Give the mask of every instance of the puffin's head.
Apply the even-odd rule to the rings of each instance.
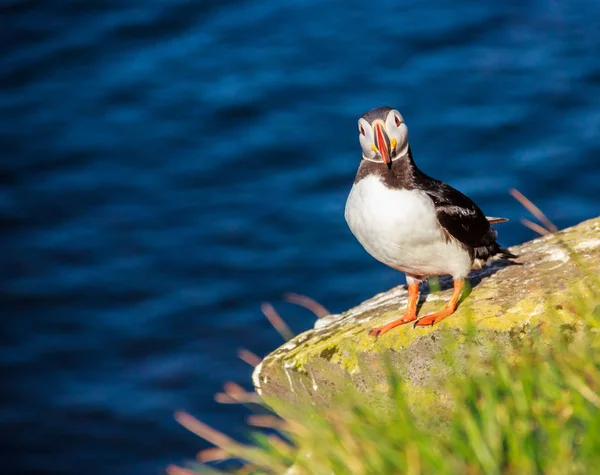
[[[359,138],[362,149],[362,158],[374,162],[384,163],[391,169],[392,161],[405,155],[408,150],[408,130],[400,113],[396,110],[389,107],[378,107],[367,112],[358,120]]]

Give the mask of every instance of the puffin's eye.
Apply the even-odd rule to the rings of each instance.
[[[400,118],[397,116],[395,116],[395,123],[397,127],[399,127],[401,123]]]
[[[363,127],[361,124],[359,129],[360,131],[360,133],[364,136],[365,136],[365,132]]]

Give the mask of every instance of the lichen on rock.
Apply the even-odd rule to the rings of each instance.
[[[406,286],[399,286],[378,295],[339,315],[330,315],[318,320],[314,328],[299,335],[268,355],[254,371],[253,380],[256,389],[266,402],[276,408],[307,404],[328,408],[343,389],[350,386],[375,405],[385,407],[388,388],[387,365],[391,365],[403,380],[408,404],[417,411],[426,409],[434,400],[441,411],[450,404],[440,389],[451,368],[460,368],[466,357],[463,344],[467,336],[467,318],[478,328],[482,351],[486,351],[486,343],[510,347],[510,342],[548,318],[548,304],[553,306],[552,318],[568,326],[576,325],[568,300],[567,291],[589,278],[589,273],[600,270],[600,218],[596,218],[559,232],[513,247],[509,250],[520,256],[515,265],[505,260],[493,260],[470,275],[472,289],[455,314],[433,327],[401,326],[377,338],[369,336],[369,330],[396,318],[403,312],[407,301]],[[419,316],[441,309],[450,297],[452,284],[450,278],[440,278],[440,292],[431,292],[426,284],[422,286]]]

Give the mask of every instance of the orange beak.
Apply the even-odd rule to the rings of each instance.
[[[375,131],[375,136],[376,146],[385,164],[391,169],[391,161],[389,153],[389,149],[386,141],[384,133],[380,124],[376,123],[374,127]]]

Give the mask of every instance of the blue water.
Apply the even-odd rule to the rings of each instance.
[[[0,1],[0,174],[2,341],[0,360],[3,382],[0,424],[5,435],[2,467],[10,473],[76,474],[158,474],[169,463],[181,463],[208,445],[173,422],[172,411],[182,408],[236,437],[245,434],[245,408],[215,404],[212,397],[228,379],[250,386],[250,367],[235,357],[240,346],[264,355],[282,342],[258,310],[261,302],[272,301],[296,332],[312,326],[311,313],[280,301],[283,293],[293,291],[309,295],[336,312],[404,281],[402,276],[372,260],[352,237],[343,219],[343,208],[359,159],[356,120],[367,109],[386,104],[399,108],[408,124],[415,159],[424,171],[446,181],[473,197],[488,215],[510,216],[512,222],[499,226],[502,244],[511,245],[534,237],[518,220],[527,215],[506,191],[515,186],[542,207],[561,228],[600,213],[600,4],[596,0],[509,2],[386,0],[363,2],[292,0]]]

